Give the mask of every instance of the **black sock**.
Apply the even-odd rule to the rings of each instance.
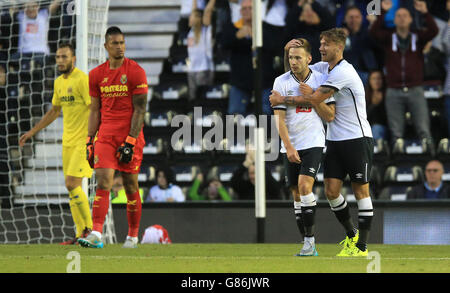
[[[305,229],[303,221],[301,208],[294,208],[295,215],[296,219],[297,226],[299,231],[301,235],[302,242],[305,236]]]
[[[358,243],[357,241],[356,245],[361,251],[365,251],[367,248],[367,244],[373,216],[359,216],[358,218],[359,236]]]
[[[346,232],[346,234],[349,238],[353,238],[356,234],[356,230],[353,223],[350,213],[349,207],[347,204],[344,209],[336,210],[333,211],[335,214],[338,220],[342,225],[344,228]]]
[[[302,211],[301,215],[303,219],[303,223],[305,228],[305,236],[308,237],[313,237],[314,235],[314,228],[315,216],[316,206],[302,206],[301,211]]]

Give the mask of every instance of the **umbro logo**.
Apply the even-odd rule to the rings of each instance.
[[[357,178],[360,179],[364,176],[363,175],[362,173],[359,173],[355,174],[356,179]]]
[[[309,172],[311,173],[315,173],[316,169],[315,171],[315,168],[309,168]]]
[[[293,91],[292,90],[288,90],[287,93],[287,95],[293,95]]]

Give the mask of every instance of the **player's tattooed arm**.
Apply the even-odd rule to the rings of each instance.
[[[334,120],[335,116],[335,104],[330,104],[328,105],[323,102],[314,107],[314,108],[318,115],[327,122],[330,122]]]
[[[147,94],[139,94],[137,95],[133,95],[132,101],[133,100],[134,111],[132,117],[130,130],[129,135],[135,138],[137,138],[138,137],[143,125],[146,110],[147,102]]]
[[[99,98],[91,97],[90,111],[88,125],[88,136],[90,136],[94,137],[96,134],[98,130],[100,123],[100,100]]]
[[[310,101],[313,106],[315,107],[324,101],[329,98],[334,94],[335,90],[334,88],[326,86],[320,86],[315,92],[311,93],[310,88],[309,86],[303,83],[301,84],[300,85],[300,89],[304,94],[303,96]]]

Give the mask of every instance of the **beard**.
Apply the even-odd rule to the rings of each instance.
[[[64,68],[66,69],[61,70],[57,70],[62,74],[64,74],[68,73],[72,70],[73,66],[71,65],[68,66]]]

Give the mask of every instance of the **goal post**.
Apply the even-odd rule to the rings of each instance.
[[[106,60],[104,45],[104,36],[107,26],[109,0],[68,0],[64,1],[44,0],[38,1],[38,14],[48,16],[48,20],[41,23],[48,25],[48,54],[32,54],[31,58],[25,54],[19,54],[20,27],[19,23],[24,14],[28,0],[0,1],[1,30],[0,41],[0,78],[0,95],[4,107],[0,109],[0,124],[6,135],[0,134],[1,191],[0,198],[0,243],[57,243],[74,236],[74,224],[68,207],[69,197],[64,182],[61,153],[62,125],[62,116],[27,142],[23,148],[18,147],[18,138],[36,124],[51,106],[54,79],[59,75],[55,65],[55,53],[58,43],[67,41],[75,43],[77,59],[76,66],[86,73]],[[105,233],[113,233],[107,242],[114,242],[115,236],[111,210],[105,222]],[[83,182],[83,188],[90,197],[95,190],[95,180]],[[55,2],[59,2],[59,8],[50,12],[50,7]]]

